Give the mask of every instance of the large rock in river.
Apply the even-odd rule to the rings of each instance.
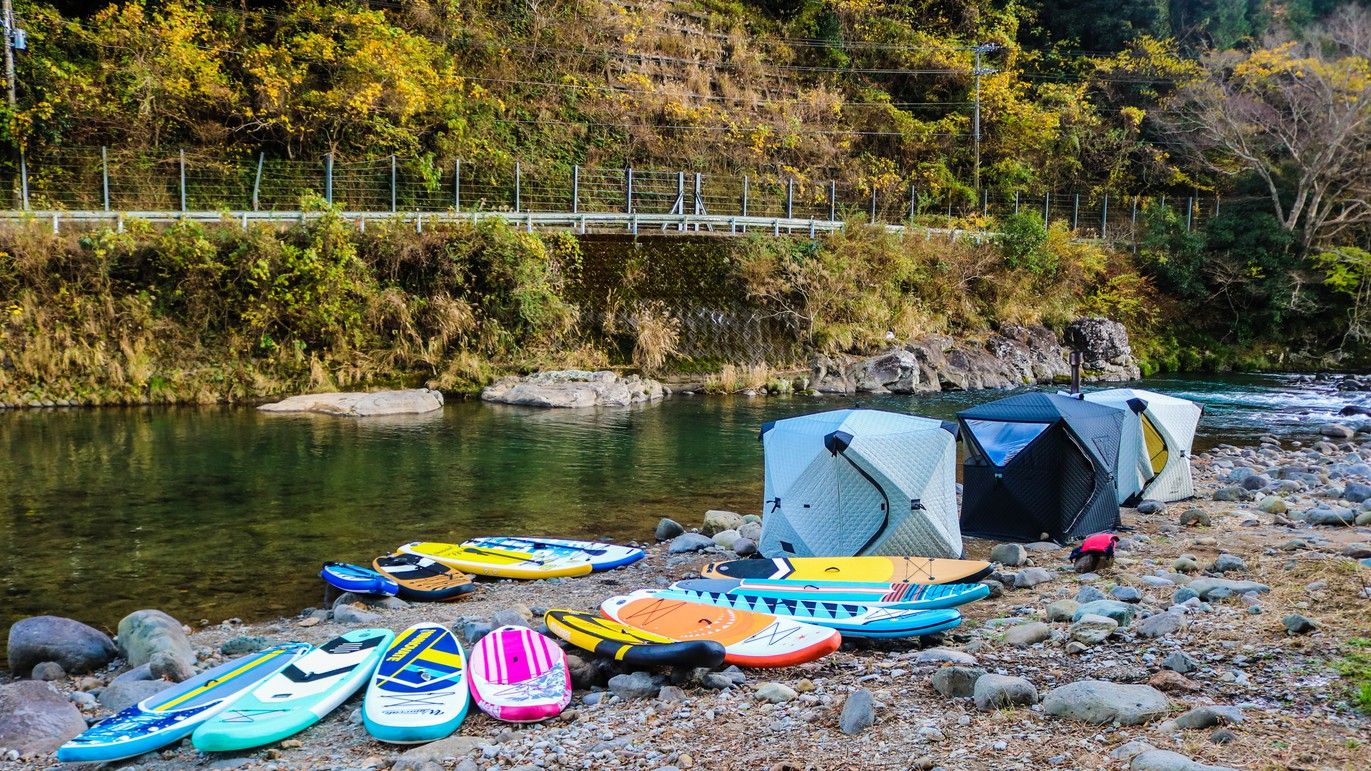
[[[426,413],[442,409],[444,401],[440,392],[427,389],[411,389],[362,393],[325,393],[293,396],[276,403],[262,405],[257,408],[265,412],[304,412],[326,414],[347,417],[363,417]]]
[[[1142,374],[1132,354],[1127,331],[1122,323],[1101,317],[1078,318],[1065,329],[1064,340],[1066,345],[1082,354],[1082,373],[1084,378],[1094,381],[1117,381],[1138,379]]]
[[[8,643],[8,662],[10,670],[17,676],[27,677],[35,665],[46,661],[58,663],[67,674],[83,674],[105,666],[117,655],[113,641],[102,632],[75,620],[54,616],[37,616],[23,619],[11,626]]]
[[[117,642],[119,649],[130,666],[135,667],[150,662],[154,653],[168,652],[189,667],[194,665],[196,658],[189,641],[179,622],[161,610],[145,609],[130,614],[119,622]]]
[[[626,406],[662,399],[666,392],[659,382],[634,375],[621,378],[609,371],[562,370],[537,373],[524,377],[505,377],[483,390],[480,397],[485,401],[528,406],[572,408],[607,406]]]
[[[19,751],[20,756],[53,752],[62,744],[84,731],[87,725],[79,709],[64,697],[60,691],[48,683],[35,681],[22,681],[0,686],[0,746]]]

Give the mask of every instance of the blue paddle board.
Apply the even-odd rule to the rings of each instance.
[[[717,592],[666,589],[653,592],[656,597],[748,611],[793,619],[840,631],[843,636],[885,638],[907,637],[931,634],[956,627],[961,621],[961,613],[954,609],[917,610],[821,601],[741,596]]]
[[[816,600],[918,610],[952,608],[988,597],[991,589],[982,583],[929,585],[908,583],[874,583],[827,581],[800,581],[753,579],[691,579],[675,582],[670,588],[691,591],[715,592],[741,596],[782,599]]]
[[[346,563],[334,562],[325,562],[319,575],[331,585],[344,591],[362,594],[393,596],[399,592],[399,585],[395,580],[372,569]]]
[[[456,637],[443,624],[421,623],[406,630],[397,636],[384,655],[367,689],[363,709],[364,722],[369,734],[382,741],[402,744],[428,742],[447,737],[460,726],[468,711],[470,700],[464,653]]]

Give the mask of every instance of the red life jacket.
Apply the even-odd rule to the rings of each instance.
[[[1086,538],[1079,546],[1074,549],[1070,558],[1074,560],[1083,554],[1094,553],[1100,553],[1110,557],[1114,555],[1114,544],[1120,539],[1112,533],[1099,533]]]

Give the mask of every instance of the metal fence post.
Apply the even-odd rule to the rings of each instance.
[[[788,219],[793,218],[793,186],[794,180],[792,178],[787,180],[786,203],[786,218]]]
[[[579,213],[578,203],[579,193],[579,165],[573,165],[572,190],[572,213]]]
[[[460,194],[461,166],[461,162],[459,158],[454,161],[454,213],[460,213],[460,203],[461,199]]]
[[[1103,197],[1101,220],[1101,239],[1107,239],[1108,235],[1107,225],[1108,207],[1108,195],[1106,192]]]
[[[393,153],[390,157],[390,194],[391,199],[390,206],[390,211],[394,214],[397,210],[397,168],[396,157]]]
[[[910,190],[909,222],[912,226],[916,218],[917,208],[917,189],[915,185],[911,183]]]
[[[109,179],[107,149],[106,145],[101,147],[102,162],[101,166],[102,170],[102,188],[103,210],[107,212],[110,210]]]
[[[333,153],[326,154],[325,183],[325,198],[327,203],[333,204]]]
[[[20,162],[21,184],[21,198],[23,210],[27,211],[30,209],[29,192],[28,177],[26,157],[26,153],[21,149],[19,156]]]
[[[633,171],[631,166],[625,169],[625,187],[626,213],[633,214]],[[635,224],[635,235],[636,233],[636,222]]]
[[[1187,232],[1191,232],[1192,228],[1193,208],[1194,197],[1187,198],[1187,215],[1186,219],[1187,225]]]
[[[982,191],[982,217],[984,218],[988,217],[988,188],[984,188]]]
[[[875,223],[876,219],[877,199],[877,188],[873,181],[871,192],[870,213],[870,223]]]
[[[700,215],[705,213],[705,209],[702,196],[702,173],[696,172],[694,176],[694,201],[693,210],[695,215]],[[696,228],[698,232],[698,224],[697,223]]]
[[[1132,221],[1133,243],[1133,251],[1135,255],[1138,250],[1139,237],[1137,226],[1137,219],[1139,200],[1139,196],[1135,195],[1132,204]]]
[[[251,206],[254,211],[260,209],[259,202],[260,183],[261,181],[265,154],[263,150],[259,155],[252,194]]]
[[[1015,191],[1014,202],[1014,214],[1017,215],[1020,213],[1020,193]]]
[[[836,181],[830,181],[829,190],[829,216],[828,218],[830,222],[836,220]]]
[[[521,211],[521,163],[516,161],[515,172],[514,205],[514,211],[517,213]]]
[[[1044,199],[1044,212],[1043,216],[1044,224],[1048,224],[1050,222],[1049,218],[1050,204],[1050,192],[1045,192]]]
[[[187,211],[186,171],[184,150],[182,149],[179,154],[180,182],[180,209],[183,213]]]
[[[749,177],[744,174],[743,181],[741,207],[741,216],[746,217],[748,216],[749,193]]]
[[[1073,210],[1072,229],[1073,233],[1078,230],[1079,206],[1079,200],[1080,196],[1078,192],[1074,196]]]

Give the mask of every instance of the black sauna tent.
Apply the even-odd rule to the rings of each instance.
[[[1004,540],[1037,541],[1044,533],[1059,543],[1120,527],[1119,504],[1115,486],[1124,416],[1121,410],[1056,394],[1032,393],[1005,398],[957,413],[968,456],[964,464],[961,527],[963,534]]]

